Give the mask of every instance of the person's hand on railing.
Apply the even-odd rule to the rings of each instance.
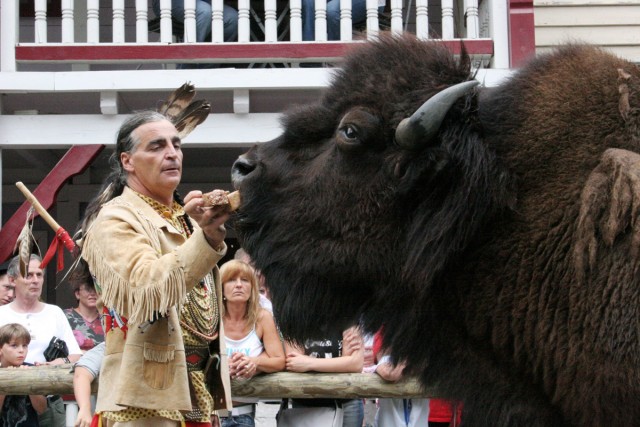
[[[302,373],[307,372],[313,370],[313,364],[316,360],[316,358],[295,352],[289,352],[286,356],[286,370],[288,371]]]
[[[403,362],[397,364],[393,364],[389,356],[383,356],[377,365],[375,371],[380,377],[386,381],[395,382],[399,381],[403,376],[404,370],[407,364]]]
[[[345,354],[351,354],[358,351],[362,348],[364,348],[364,342],[361,331],[355,327],[351,327],[346,330],[343,335],[343,345]]]
[[[237,353],[233,353],[229,360],[229,367],[230,375],[232,379],[249,379],[253,377],[257,372],[257,367],[253,360],[248,356],[239,352],[235,352]]]

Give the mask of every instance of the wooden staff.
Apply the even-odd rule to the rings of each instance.
[[[29,203],[33,206],[36,211],[49,225],[56,233],[61,227],[40,203],[35,197],[27,188],[23,183],[19,181],[15,184],[17,188],[21,191]]]
[[[21,181],[15,183],[27,200],[34,208],[36,211],[55,232],[55,237],[45,255],[39,267],[44,269],[49,262],[57,252],[57,271],[61,271],[64,267],[63,254],[62,246],[66,247],[72,254],[76,248],[75,243],[66,230],[58,224],[30,191],[26,187]]]

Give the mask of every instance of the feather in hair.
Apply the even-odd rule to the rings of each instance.
[[[166,116],[169,120],[173,122],[175,118],[179,116],[182,111],[189,106],[195,95],[195,86],[189,82],[187,82],[173,92],[166,101],[161,104],[157,111]]]
[[[205,100],[198,100],[193,102],[183,110],[179,116],[175,119],[174,124],[179,133],[180,138],[183,139],[197,126],[207,119],[211,109],[211,106],[209,102]]]
[[[203,100],[192,101],[195,95],[195,88],[193,84],[187,82],[173,92],[166,101],[161,104],[157,111],[162,114],[174,124],[179,133],[180,138],[183,139],[209,116],[211,108],[210,102]]]

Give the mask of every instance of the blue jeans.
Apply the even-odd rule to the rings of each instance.
[[[252,414],[245,414],[241,415],[234,416],[221,418],[221,427],[234,427],[238,426],[243,427],[255,427],[255,423],[254,418]]]
[[[211,29],[212,13],[211,0],[196,0],[196,41],[199,42],[211,41]],[[224,41],[233,41],[237,40],[238,24],[238,14],[237,10],[230,6],[224,4],[223,9],[224,35]],[[184,0],[172,0],[172,19],[180,22],[184,22]],[[160,17],[160,0],[154,0],[152,6],[155,14]]]
[[[315,40],[315,0],[302,0],[302,37],[304,41],[311,41]],[[340,40],[340,0],[327,0],[327,32],[328,40]],[[366,21],[366,0],[352,0],[352,24],[360,24]],[[385,8],[380,6],[379,11]]]
[[[364,415],[364,404],[362,399],[353,399],[343,403],[343,427],[361,427],[363,423]]]

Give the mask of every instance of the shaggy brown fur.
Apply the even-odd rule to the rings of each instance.
[[[640,419],[640,280],[638,276],[640,183],[638,115],[640,74],[636,66],[590,46],[570,45],[538,58],[497,89],[481,89],[459,100],[449,111],[436,138],[411,151],[396,146],[393,133],[399,122],[441,89],[471,79],[468,59],[456,60],[443,46],[406,36],[369,43],[352,54],[321,101],[287,114],[282,137],[253,149],[234,164],[234,177],[244,199],[236,224],[242,242],[266,277],[274,299],[275,314],[285,335],[298,340],[319,334],[319,327],[347,325],[361,319],[371,332],[384,325],[384,342],[397,360],[404,360],[426,385],[436,384],[445,396],[464,400],[463,422],[467,426],[623,426]]]

